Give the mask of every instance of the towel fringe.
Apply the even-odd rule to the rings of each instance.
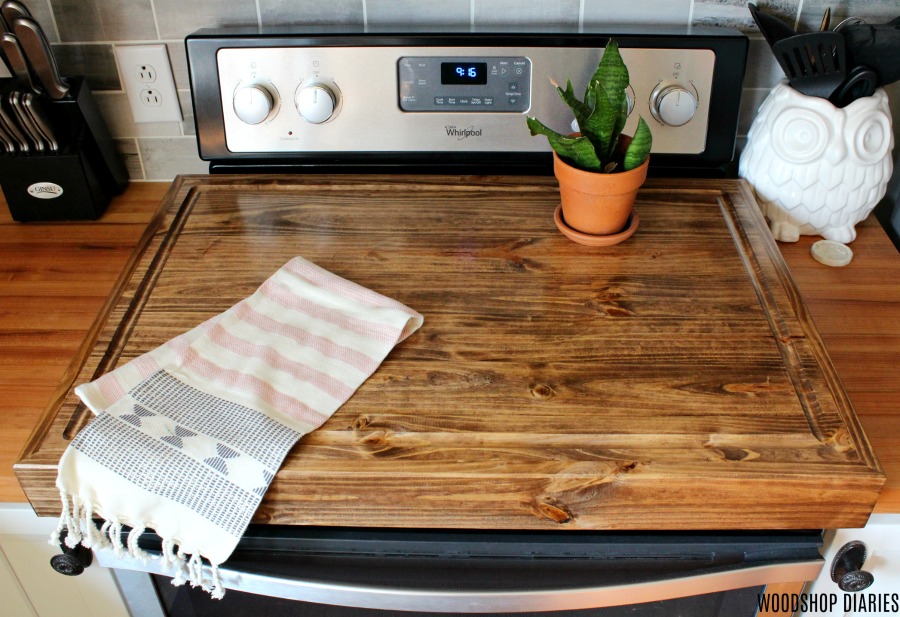
[[[127,552],[126,548],[122,540],[122,523],[116,518],[110,520],[109,535],[112,549],[117,558],[122,558],[126,556]]]
[[[69,500],[67,492],[61,490],[60,493],[62,504],[62,511],[59,520],[55,529],[51,534],[48,543],[52,546],[59,547],[61,534],[66,527],[70,515]]]
[[[193,553],[189,558],[180,546],[176,552],[174,541],[165,539],[162,543],[162,554],[160,558],[165,567],[173,573],[172,586],[180,586],[188,582],[192,587],[199,587],[209,593],[213,599],[222,599],[226,593],[221,581],[219,569],[214,563],[209,565],[209,576],[205,573],[202,557],[199,553]]]
[[[225,590],[220,579],[219,567],[212,563],[210,567],[211,573],[211,586],[212,588],[210,592],[212,598],[218,600],[223,598],[225,594]]]
[[[154,557],[139,547],[138,542],[139,537],[143,534],[146,528],[142,523],[135,523],[128,535],[126,546],[129,555],[139,560],[143,563],[148,563]]]
[[[81,543],[88,548],[105,548],[109,546],[109,542],[103,533],[97,527],[93,520],[94,508],[92,503],[85,500],[82,509],[83,518],[82,525],[82,529],[84,536]]]
[[[162,556],[156,557],[139,547],[138,540],[146,529],[145,525],[138,523],[130,530],[124,543],[122,539],[122,522],[116,518],[106,518],[99,529],[92,519],[95,513],[93,504],[77,495],[69,495],[61,490],[62,511],[55,530],[50,534],[49,543],[58,547],[65,529],[64,544],[72,549],[80,543],[90,549],[107,548],[113,550],[117,558],[128,556],[136,558],[145,563],[158,558],[167,570],[173,573],[172,584],[178,586],[188,583],[193,587],[200,587],[209,593],[213,599],[222,599],[225,594],[217,564],[210,564],[208,575],[205,570],[200,552],[195,552],[188,557],[181,546],[176,547],[175,540],[162,538]]]

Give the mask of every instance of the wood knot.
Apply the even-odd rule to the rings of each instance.
[[[536,505],[540,515],[558,524],[565,524],[570,522],[575,517],[563,504],[555,503],[548,501],[542,501]]]
[[[388,446],[389,438],[387,432],[383,430],[375,430],[361,437],[359,442],[374,449],[386,447]]]
[[[367,427],[370,423],[370,419],[366,416],[359,416],[351,423],[351,428],[354,430],[361,430]]]
[[[617,469],[617,473],[626,473],[633,470],[637,468],[639,464],[637,461],[627,461],[618,464]]]
[[[846,427],[840,427],[834,432],[828,440],[828,442],[835,451],[842,453],[855,449],[853,443],[850,433]]]
[[[759,453],[754,451],[738,447],[722,446],[718,446],[707,444],[706,446],[710,451],[714,452],[717,457],[723,461],[736,462],[748,461],[756,459],[760,457]]]
[[[585,306],[590,309],[611,317],[627,317],[635,315],[627,301],[623,290],[617,287],[611,286],[607,286],[598,290],[594,297],[585,302]]]
[[[535,384],[530,387],[531,394],[534,398],[543,399],[548,399],[555,395],[555,392],[551,386],[544,384]]]

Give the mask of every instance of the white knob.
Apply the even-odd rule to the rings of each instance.
[[[311,123],[317,124],[325,122],[333,115],[335,107],[335,100],[334,95],[330,89],[320,84],[316,84],[305,87],[297,93],[295,102],[297,110],[304,119]]]
[[[665,125],[675,127],[684,125],[692,119],[696,111],[697,101],[693,93],[684,87],[676,85],[659,86],[651,96],[651,115]]]
[[[240,88],[234,93],[233,106],[236,115],[242,122],[252,125],[258,124],[265,120],[273,109],[274,103],[271,93],[264,87],[260,85],[248,85]]]

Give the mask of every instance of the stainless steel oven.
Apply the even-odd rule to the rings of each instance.
[[[284,32],[241,30],[197,32],[186,39],[199,152],[213,173],[320,172],[549,173],[552,161],[545,140],[532,138],[525,127],[525,115],[537,115],[561,131],[571,125],[549,79],[572,79],[576,88],[583,88],[611,35],[616,37],[631,71],[631,124],[639,115],[653,123],[654,141],[651,170],[656,175],[725,176],[733,163],[747,41],[739,32],[720,29],[622,29],[608,32],[427,30],[398,32],[317,28]],[[98,563],[117,570],[127,593],[150,580],[127,575],[131,571],[153,574],[161,602],[158,608],[135,600],[135,614],[207,615],[280,614],[350,615],[408,613],[564,613],[574,615],[755,615],[765,586],[814,579],[822,567],[822,531],[654,532],[403,529],[252,525],[221,572],[226,598],[212,601],[204,591],[170,586],[157,566],[97,550]],[[149,552],[160,550],[158,538],[146,532],[139,545]]]

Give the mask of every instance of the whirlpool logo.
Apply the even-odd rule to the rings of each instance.
[[[61,186],[51,182],[39,182],[29,186],[27,189],[28,194],[39,199],[53,199],[63,195],[63,189]]]
[[[472,137],[481,137],[483,129],[472,126],[465,128],[459,128],[455,126],[449,126],[445,126],[446,133],[448,137],[454,137],[458,140],[463,140]]]

